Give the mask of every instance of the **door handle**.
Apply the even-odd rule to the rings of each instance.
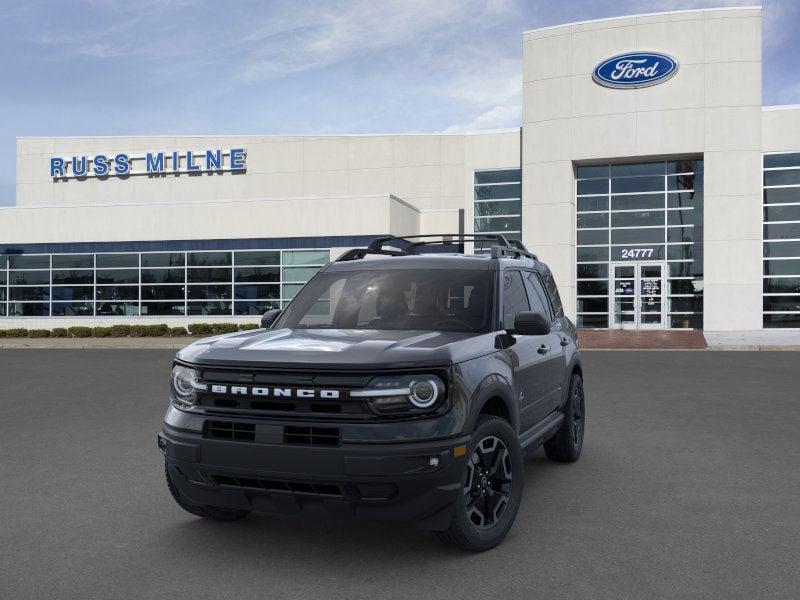
[[[547,345],[543,344],[538,348],[537,352],[540,354],[545,354],[549,352],[551,348]]]

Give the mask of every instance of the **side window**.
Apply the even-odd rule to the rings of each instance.
[[[530,306],[527,294],[519,271],[505,271],[503,274],[503,328],[513,328],[516,315],[520,312],[530,310]]]
[[[534,272],[526,271],[522,274],[526,282],[532,310],[540,313],[550,320],[553,318],[545,293],[538,275]]]
[[[564,316],[563,308],[559,293],[554,279],[552,273],[548,271],[544,276],[544,282],[556,319]]]

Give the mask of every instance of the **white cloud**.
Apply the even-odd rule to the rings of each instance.
[[[469,122],[452,125],[446,128],[444,132],[449,133],[496,129],[502,129],[512,127],[518,127],[521,123],[521,108],[519,103],[495,106],[488,110],[478,115]]]
[[[266,32],[246,35],[246,44],[258,43],[256,49],[246,60],[246,64],[240,71],[240,77],[247,81],[266,79],[332,65],[353,57],[419,42],[427,35],[436,35],[436,31],[453,25],[471,11],[476,2],[463,3],[452,0],[439,0],[432,2],[422,0],[398,1],[377,3],[369,0],[356,0],[348,4],[292,13],[291,23],[286,23],[284,28],[267,27]]]

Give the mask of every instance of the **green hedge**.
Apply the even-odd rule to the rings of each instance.
[[[28,329],[22,328],[0,329],[0,338],[18,338],[22,337],[41,338],[53,337],[62,338],[84,338],[93,337],[98,338],[117,337],[178,337],[190,335],[195,336],[209,336],[258,329],[259,324],[212,323],[192,323],[187,328],[181,327],[171,327],[166,324],[146,325],[117,325],[98,327],[75,326],[67,328],[39,329]]]

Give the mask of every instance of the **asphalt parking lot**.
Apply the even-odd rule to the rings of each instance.
[[[524,499],[516,525],[503,545],[487,553],[472,556],[441,545],[433,536],[398,526],[254,515],[233,524],[207,522],[184,513],[173,503],[163,482],[162,462],[154,438],[165,406],[171,350],[0,350],[0,381],[0,598],[27,598],[236,598],[551,598],[589,599],[654,598],[797,598],[800,569],[800,396],[796,380],[800,357],[797,352],[593,352],[585,354],[588,424],[584,455],[577,465],[551,465],[539,451],[527,459]]]

